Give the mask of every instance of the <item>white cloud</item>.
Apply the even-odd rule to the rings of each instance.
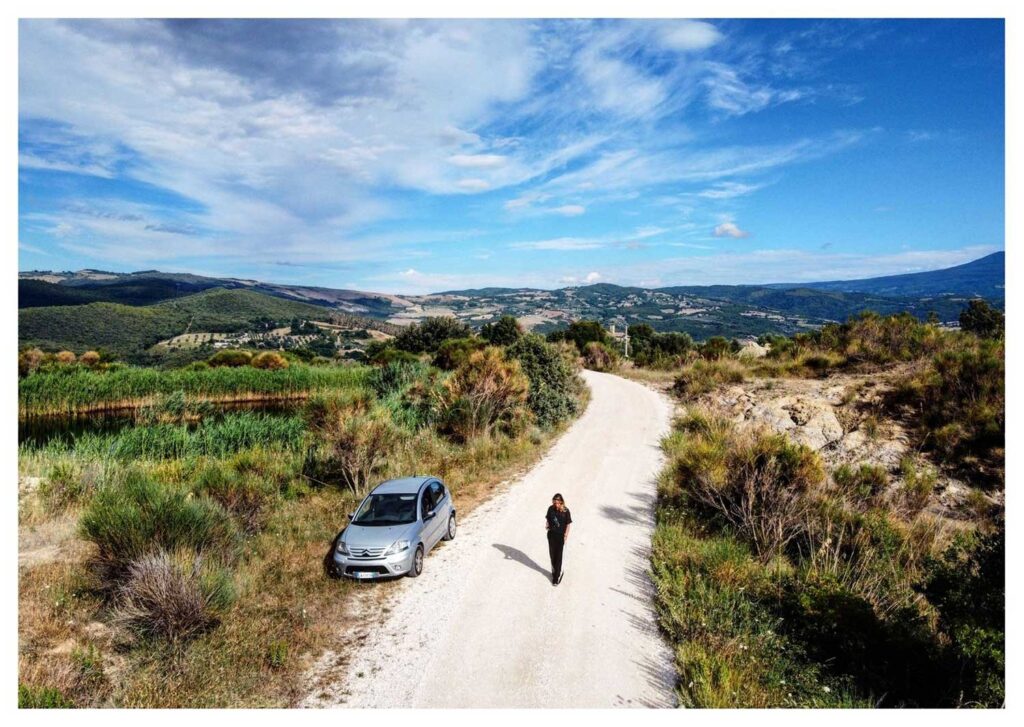
[[[571,217],[583,215],[586,211],[586,207],[575,204],[570,204],[553,208],[549,211],[567,217]]]
[[[714,228],[713,235],[720,238],[723,237],[738,239],[749,237],[750,233],[738,227],[734,222],[728,221],[721,223]]]
[[[680,51],[697,51],[706,49],[719,42],[723,37],[716,27],[710,23],[702,21],[682,20],[663,27],[660,37],[661,44],[669,48]]]
[[[470,192],[479,192],[488,190],[491,186],[490,183],[485,180],[478,178],[466,178],[458,181],[457,186],[461,189]]]
[[[508,157],[494,154],[477,154],[473,155],[459,154],[448,157],[447,161],[455,166],[467,168],[494,168],[502,166],[508,162]]]
[[[573,251],[582,250],[589,250],[604,247],[606,243],[600,240],[568,237],[562,237],[544,240],[512,243],[510,247],[516,249]]]
[[[593,284],[597,282],[602,279],[602,275],[597,272],[590,272],[585,276],[584,281],[587,284]]]
[[[762,184],[748,184],[736,182],[721,182],[713,185],[709,188],[697,193],[697,196],[708,199],[728,199],[749,194],[766,186]]]

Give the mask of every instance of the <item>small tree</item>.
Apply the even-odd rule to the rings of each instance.
[[[968,305],[960,314],[959,321],[962,330],[986,338],[994,338],[1002,335],[1005,323],[1004,314],[990,305],[984,299],[975,299],[970,301]]]
[[[481,328],[480,335],[492,345],[505,346],[509,346],[513,344],[521,338],[523,334],[523,329],[514,316],[510,315],[503,315],[498,321],[486,324]]]
[[[611,371],[618,365],[618,355],[616,351],[604,343],[595,341],[592,341],[586,344],[583,354],[584,364],[586,368],[597,371]]]
[[[427,352],[435,352],[443,342],[450,339],[465,338],[472,336],[472,331],[469,326],[453,317],[430,317],[417,324],[412,324],[400,332],[395,338],[393,344],[396,348],[415,354]]]

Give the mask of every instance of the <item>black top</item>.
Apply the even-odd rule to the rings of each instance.
[[[562,511],[558,511],[553,505],[548,508],[546,515],[546,519],[549,527],[548,532],[558,535],[564,534],[566,528],[572,521],[571,513],[567,508]]]

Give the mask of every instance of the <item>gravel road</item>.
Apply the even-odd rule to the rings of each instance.
[[[619,377],[587,371],[583,375],[593,394],[588,409],[531,471],[462,520],[456,540],[438,547],[427,559],[421,578],[405,580],[380,611],[339,673],[311,675],[316,688],[303,703],[307,706],[391,707],[657,707],[674,705],[672,655],[656,631],[647,566],[657,474],[663,463],[658,441],[669,429],[672,405],[657,392]],[[562,493],[575,521],[566,547],[563,583],[552,586],[543,517],[555,491]]]

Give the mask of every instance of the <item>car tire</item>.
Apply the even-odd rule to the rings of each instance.
[[[423,572],[424,550],[422,544],[418,545],[409,571],[407,575],[411,578],[418,577]]]
[[[452,513],[449,518],[446,531],[442,539],[449,542],[455,538],[457,526],[455,513]]]

